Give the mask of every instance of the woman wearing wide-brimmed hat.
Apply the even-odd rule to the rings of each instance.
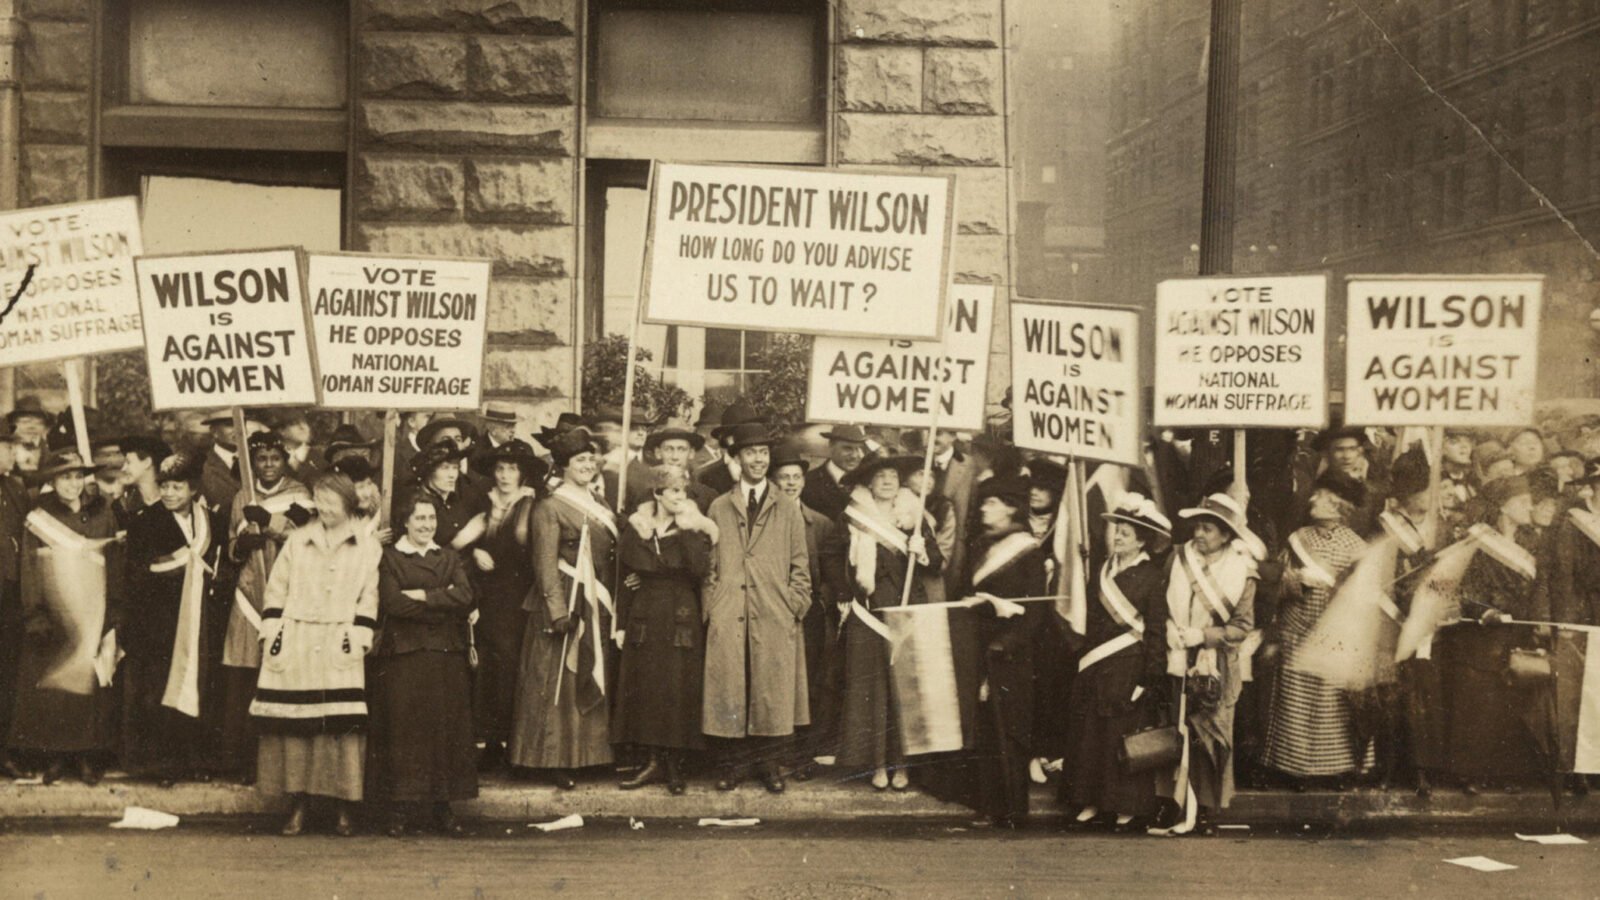
[[[1167,697],[1165,674],[1166,552],[1170,542],[1171,524],[1150,499],[1130,492],[1102,517],[1112,526],[1107,560],[1090,581],[1089,599],[1084,610],[1085,651],[1077,661],[1067,700],[1067,745],[1064,763],[1064,798],[1078,809],[1077,820],[1086,823],[1103,816],[1112,817],[1119,828],[1155,814],[1158,805],[1153,773],[1129,773],[1118,758],[1123,737],[1152,722],[1152,713]]]
[[[838,762],[844,766],[870,768],[873,788],[904,790],[909,784],[890,674],[890,643],[883,635],[876,610],[902,604],[910,559],[915,558],[909,603],[926,603],[926,585],[919,575],[938,572],[942,560],[932,528],[932,517],[922,510],[916,496],[902,485],[903,477],[921,463],[912,456],[881,456],[868,458],[843,477],[842,484],[850,490],[850,499],[824,555],[824,566],[846,574],[849,581],[840,588],[840,602],[848,602],[851,610],[844,626],[845,670]]]
[[[509,760],[513,766],[547,771],[552,781],[564,790],[575,787],[572,770],[612,763],[608,716],[610,659],[614,651],[612,598],[617,527],[614,514],[589,487],[600,475],[600,449],[585,429],[574,429],[554,439],[549,449],[562,482],[533,511],[532,539],[535,582],[522,603],[528,618],[523,644]]]
[[[625,636],[621,652],[618,690],[612,716],[612,741],[645,748],[650,756],[644,769],[620,785],[626,791],[664,780],[673,795],[685,791],[682,765],[685,754],[701,750],[706,745],[701,730],[705,636],[700,593],[720,531],[688,497],[689,473],[681,466],[660,465],[651,470],[652,499],[641,504],[629,518],[619,541],[620,562],[637,586],[620,592],[618,610],[619,627]]]
[[[192,454],[180,453],[165,458],[157,471],[160,501],[139,511],[129,526],[127,538],[128,592],[120,638],[126,652],[124,688],[125,724],[122,764],[130,773],[168,784],[194,775],[214,760],[202,759],[203,727],[199,715],[202,698],[209,708],[215,698],[200,696],[211,688],[201,660],[222,655],[202,652],[202,643],[213,629],[202,629],[202,620],[219,608],[210,605],[214,573],[228,545],[225,516],[205,505],[200,494],[204,460]],[[227,616],[236,608],[231,595],[220,611]],[[242,589],[252,588],[248,577]]]
[[[116,541],[117,525],[112,507],[101,498],[85,496],[85,482],[94,470],[73,451],[57,451],[44,458],[37,473],[51,488],[26,518],[21,557],[21,592],[24,632],[9,746],[11,750],[40,755],[47,761],[46,782],[57,781],[74,761],[85,783],[97,783],[101,770],[99,755],[109,748],[113,732],[113,696],[94,663],[106,653],[107,635],[118,627],[125,590],[122,545]]]
[[[1309,524],[1290,534],[1284,554],[1279,609],[1272,629],[1283,663],[1274,682],[1268,715],[1262,763],[1296,780],[1296,786],[1303,788],[1308,778],[1342,778],[1354,774],[1363,762],[1350,698],[1344,690],[1299,667],[1298,656],[1331,602],[1339,579],[1366,549],[1366,544],[1348,525],[1352,515],[1365,504],[1364,485],[1331,470],[1317,477],[1307,504]]]
[[[473,626],[479,663],[474,678],[475,726],[478,740],[485,742],[481,767],[487,771],[503,764],[511,730],[520,661],[528,617],[522,604],[534,582],[533,547],[534,510],[549,469],[528,444],[514,438],[475,457],[474,463],[493,486],[487,493],[487,507],[467,527],[480,532],[470,549],[471,569],[476,590],[479,619]]]
[[[1198,506],[1179,511],[1180,517],[1193,521],[1193,537],[1174,551],[1168,571],[1166,623],[1167,674],[1181,680],[1187,696],[1187,719],[1190,748],[1187,783],[1176,783],[1172,775],[1158,776],[1158,793],[1176,800],[1182,809],[1196,812],[1203,833],[1211,833],[1210,815],[1230,804],[1234,791],[1234,710],[1243,684],[1239,648],[1253,628],[1258,559],[1265,555],[1264,545],[1248,526],[1244,510],[1228,495],[1218,493],[1204,498]]]

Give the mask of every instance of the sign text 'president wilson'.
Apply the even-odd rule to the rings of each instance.
[[[1368,425],[1424,425],[1505,426],[1531,423],[1536,393],[1542,281],[1538,275],[1416,277],[1352,276],[1348,288],[1346,418],[1350,423]]]
[[[786,332],[929,340],[938,338],[952,223],[953,182],[948,176],[864,174],[803,168],[657,164],[652,192],[644,290],[646,322]]]

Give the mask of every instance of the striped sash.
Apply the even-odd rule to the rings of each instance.
[[[591,495],[576,487],[571,490],[558,489],[549,496],[567,504],[604,527],[615,538],[619,537],[614,514]]]

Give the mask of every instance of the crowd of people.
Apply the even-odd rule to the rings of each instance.
[[[514,410],[491,403],[479,416],[402,416],[392,482],[384,483],[380,446],[347,422],[318,442],[303,410],[207,418],[203,442],[172,435],[93,436],[84,460],[70,418],[20,404],[0,439],[0,773],[97,782],[108,766],[158,782],[231,777],[293,800],[284,834],[305,830],[312,801],[329,803],[336,832],[352,833],[362,803],[383,830],[461,830],[451,804],[477,796],[479,773],[504,771],[571,790],[581,772],[615,773],[621,789],[683,792],[692,776],[730,792],[751,777],[775,794],[806,778],[860,779],[876,791],[918,789],[967,805],[997,825],[1026,818],[1031,784],[1052,782],[1082,826],[1204,832],[1241,781],[1254,786],[1510,789],[1563,777],[1573,751],[1558,724],[1577,716],[1576,679],[1550,676],[1582,662],[1582,651],[1540,622],[1600,625],[1600,419],[1499,435],[1447,428],[1433,448],[1428,435],[1351,427],[1249,434],[1246,473],[1233,473],[1231,436],[1219,431],[1151,434],[1142,467],[1091,466],[1079,478],[1063,460],[1022,453],[1001,436],[856,427],[784,428],[737,402],[681,427],[613,409],[562,415],[553,426],[519,439]],[[941,681],[898,661],[912,618],[939,615]],[[949,714],[955,743],[925,750],[929,704]]]

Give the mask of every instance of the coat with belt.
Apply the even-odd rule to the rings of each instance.
[[[796,725],[810,724],[802,621],[812,601],[810,567],[804,516],[797,501],[781,496],[775,485],[768,484],[755,519],[749,518],[742,490],[730,490],[712,503],[709,516],[720,532],[704,594],[703,613],[707,621],[705,684],[702,729],[714,737],[781,736],[792,734]]]

